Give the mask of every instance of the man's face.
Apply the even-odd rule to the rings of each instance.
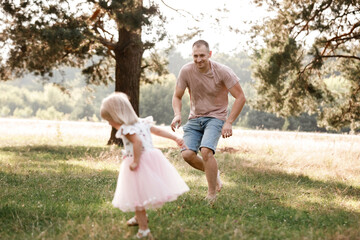
[[[209,65],[209,59],[211,56],[211,51],[208,50],[205,45],[202,45],[198,46],[194,46],[192,50],[192,53],[193,59],[196,65],[201,72],[208,71]]]

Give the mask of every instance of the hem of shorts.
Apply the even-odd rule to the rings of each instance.
[[[191,149],[187,148],[189,149],[183,148],[179,151],[182,152],[186,150],[190,150],[196,152],[194,153],[198,153],[198,150]]]
[[[212,150],[214,155],[216,151],[216,149],[214,149],[211,147],[204,145],[203,145],[198,148],[201,149],[203,147],[205,147]]]

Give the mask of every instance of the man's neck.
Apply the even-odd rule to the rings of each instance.
[[[200,72],[205,74],[211,71],[211,66],[210,62],[209,62],[206,68],[202,69],[199,69]]]

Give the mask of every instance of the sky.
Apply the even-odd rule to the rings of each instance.
[[[177,46],[180,50],[182,55],[186,57],[190,55],[192,42],[200,38],[201,38],[209,42],[211,49],[214,53],[219,52],[230,53],[237,50],[247,50],[246,41],[249,38],[244,34],[231,32],[227,26],[231,26],[242,31],[249,29],[249,21],[259,20],[268,14],[264,9],[258,8],[248,0],[226,0],[222,1],[210,0],[163,0],[167,5],[175,9],[182,9],[181,14],[178,13],[163,4],[161,0],[158,1],[161,11],[167,16],[169,23],[167,26],[168,34],[175,36],[179,34],[181,35],[187,32],[189,27],[198,27],[204,31],[201,36],[194,38],[194,40],[188,42]],[[210,21],[209,15],[215,17],[222,17],[220,21],[221,27],[217,27],[211,24],[214,20]],[[198,22],[194,21],[188,13],[198,16],[202,13],[206,15],[202,21]],[[220,8],[221,9],[227,8],[228,12],[219,12],[215,10]]]

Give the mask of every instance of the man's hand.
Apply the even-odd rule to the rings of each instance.
[[[171,126],[172,131],[176,132],[175,131],[175,129],[180,127],[181,125],[181,115],[179,114],[180,115],[175,115],[172,121]]]
[[[225,122],[222,128],[222,136],[223,138],[227,138],[231,136],[232,136],[232,124],[231,124],[227,122]]]

